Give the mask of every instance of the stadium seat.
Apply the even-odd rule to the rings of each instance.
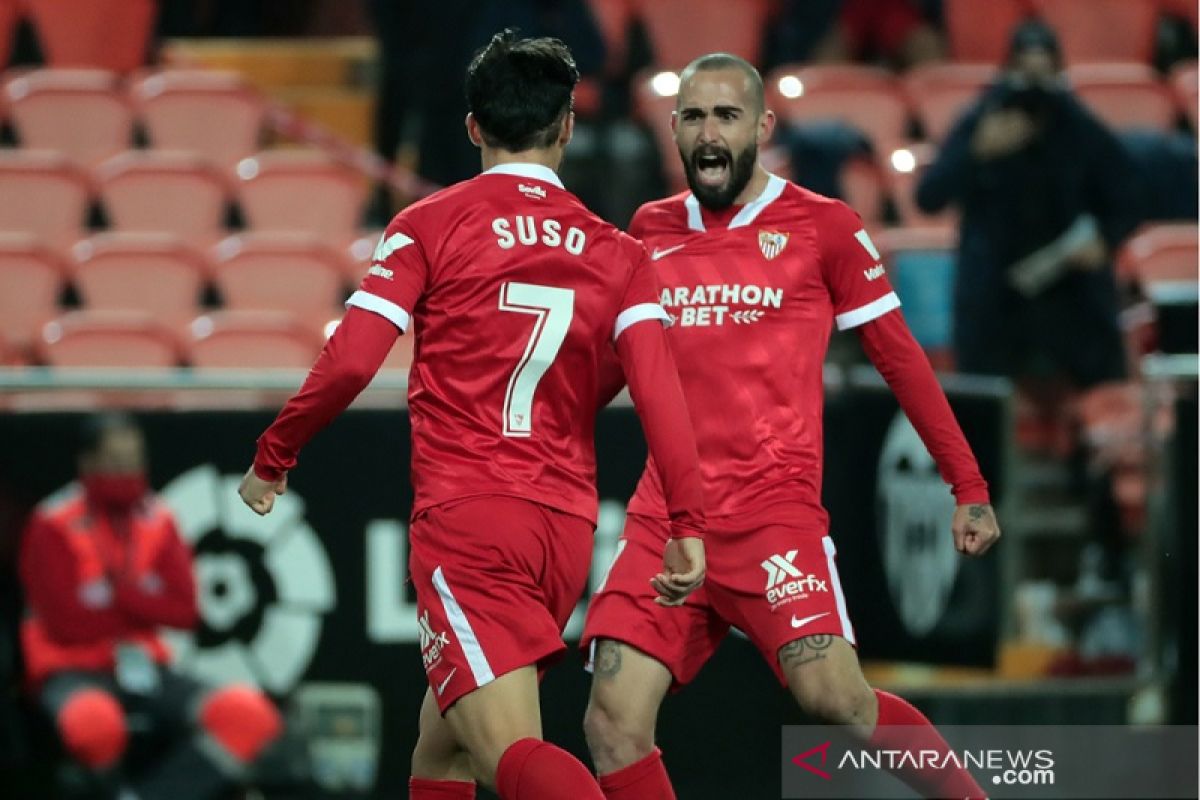
[[[1163,224],[1149,226],[1141,230],[1124,244],[1118,258],[1119,271],[1125,277],[1145,284],[1159,282],[1187,282],[1196,283],[1200,278],[1200,229],[1194,224]]]
[[[1174,68],[1171,74],[1171,83],[1175,91],[1177,102],[1185,115],[1194,131],[1200,128],[1197,124],[1198,106],[1200,99],[1200,80],[1198,80],[1198,71],[1197,62],[1193,60],[1181,64]]]
[[[5,84],[8,113],[22,147],[56,150],[83,165],[90,166],[127,149],[132,144],[133,113],[125,98],[117,89],[117,79],[115,73],[94,69],[42,69],[22,73]]]
[[[35,234],[49,247],[69,247],[83,236],[89,204],[89,184],[86,175],[60,154],[54,152],[0,149],[0,198],[6,198],[0,205],[0,231],[24,232]],[[20,202],[13,202],[8,198],[20,198]]]
[[[989,64],[939,63],[916,67],[905,75],[903,81],[904,89],[914,113],[922,128],[927,139],[934,142],[941,142],[966,110],[998,75],[997,67]]]
[[[55,367],[80,367],[165,368],[177,366],[180,359],[180,349],[176,337],[149,314],[118,311],[72,311],[48,322],[43,326],[41,339],[37,344],[38,357],[42,363]]]
[[[170,234],[140,233],[104,233],[79,242],[73,249],[73,280],[83,305],[90,310],[142,311],[164,324],[179,329],[200,313],[201,292],[207,278],[206,263],[201,255]]]
[[[110,225],[118,230],[132,232],[169,232],[197,246],[208,247],[223,237],[229,190],[225,177],[202,158],[192,153],[168,151],[137,150],[124,153],[105,162],[95,171],[98,189]]]
[[[926,143],[912,143],[899,148],[888,155],[880,156],[891,196],[901,225],[914,228],[957,229],[958,211],[952,207],[935,215],[926,214],[916,205],[915,192],[922,170],[933,162],[937,152],[934,147]]]
[[[841,198],[859,214],[868,230],[874,231],[882,227],[888,195],[888,187],[876,159],[865,157],[851,157],[843,164],[839,177],[841,188]]]
[[[943,0],[944,17],[952,56],[955,61],[998,65],[1005,59],[1012,29],[1033,12],[1027,0]]]
[[[214,282],[226,307],[232,310],[267,310],[291,312],[318,331],[328,320],[341,315],[347,269],[344,255],[326,246],[315,236],[303,234],[247,234],[228,238],[217,246],[213,274]]]
[[[956,271],[956,232],[946,227],[936,228],[893,228],[882,232],[874,238],[887,267],[889,278],[903,304],[904,314],[915,337],[925,350],[936,368],[948,369],[952,367],[953,293]]]
[[[66,280],[66,266],[56,254],[30,234],[2,232],[0,236],[0,333],[12,347],[25,351],[32,347],[42,324],[57,313],[58,301]]]
[[[588,0],[588,6],[604,43],[605,49],[605,73],[614,76],[619,75],[626,63],[628,46],[627,38],[635,13],[633,0]]]
[[[130,93],[152,144],[157,148],[186,150],[196,152],[221,167],[230,167],[258,151],[265,114],[264,102],[235,72],[180,69],[169,69],[150,74],[134,82]]]
[[[195,368],[307,369],[311,367],[322,346],[321,336],[311,327],[286,312],[227,311],[201,316],[192,322],[187,361]]]
[[[1187,21],[1191,26],[1194,33],[1200,25],[1200,5],[1193,0],[1159,0],[1161,13]]]
[[[0,0],[0,71],[7,67],[11,53],[17,27],[21,14],[18,0]]]
[[[636,12],[641,19],[653,50],[653,63],[665,68],[680,69],[698,56],[715,51],[729,52],[742,57],[753,63],[758,63],[769,6],[767,0],[633,0]]]
[[[58,0],[23,0],[35,26],[41,48],[49,64],[58,67],[86,66],[126,72],[143,65],[146,61],[158,5],[154,0],[91,0],[81,3]]]
[[[789,65],[775,70],[766,79],[768,103],[782,119],[792,123],[838,120],[857,128],[871,141],[877,152],[882,152],[907,138],[909,117],[907,104],[893,76],[882,69],[854,66],[826,66],[804,67]]]
[[[1117,129],[1144,128],[1168,131],[1173,129],[1178,116],[1177,103],[1171,91],[1158,77],[1150,66],[1133,63],[1113,63],[1109,64],[1083,64],[1068,69],[1067,75],[1080,99],[1102,120],[1110,126]]]
[[[357,234],[367,198],[367,185],[360,176],[318,152],[281,150],[264,152],[241,161],[237,166],[239,202],[250,228],[259,231],[300,231],[314,233],[339,243],[349,241]]]
[[[1033,0],[1034,9],[1059,35],[1066,61],[1070,65],[1088,62],[1107,62],[1126,61],[1150,63],[1154,54],[1159,12],[1159,0]]]

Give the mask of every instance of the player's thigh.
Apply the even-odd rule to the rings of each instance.
[[[593,677],[588,705],[589,733],[611,733],[618,736],[646,734],[652,738],[659,707],[674,681],[670,670],[660,661],[633,646],[617,640],[602,638],[594,642],[591,663]]]
[[[823,721],[863,726],[868,735],[874,723],[874,696],[862,673],[855,648],[842,637],[831,634],[815,634],[796,639],[780,647],[777,657],[788,688],[803,710]]]
[[[538,694],[537,668],[531,665],[511,671],[462,697],[445,712],[445,719],[459,744],[469,752],[478,779],[490,786],[495,786],[495,774],[499,761],[505,750],[515,742],[525,738],[542,738],[542,732]]]
[[[705,586],[692,593],[681,607],[666,607],[655,603],[656,594],[649,580],[662,570],[663,551],[669,532],[666,521],[629,514],[616,555],[601,588],[590,600],[581,644],[591,663],[596,655],[594,644],[603,639],[621,642],[662,665],[667,669],[676,688],[689,683],[712,654],[728,631],[728,624],[712,611]]]
[[[416,595],[422,659],[430,686],[443,713],[462,697],[521,667],[541,664],[564,652],[559,620],[545,589],[548,573],[558,570],[552,549],[547,546],[546,518],[537,504],[505,498],[486,498],[434,509],[414,521],[411,533],[410,569]]]
[[[748,529],[728,538],[709,537],[706,587],[714,608],[720,616],[747,634],[784,685],[788,683],[779,659],[779,651],[784,645],[801,638],[822,635],[837,637],[854,646],[856,639],[848,615],[836,562],[836,548],[831,537],[822,533],[822,521],[800,517],[793,522],[773,522]]]

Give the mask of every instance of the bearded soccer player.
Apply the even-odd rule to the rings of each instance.
[[[409,393],[413,446],[412,479],[414,488],[410,564],[421,628],[430,634],[422,654],[429,684],[420,717],[420,737],[413,756],[409,796],[417,800],[475,797],[475,778],[509,800],[603,797],[595,778],[576,757],[542,740],[537,684],[541,671],[566,650],[560,634],[586,585],[597,509],[593,437],[596,413],[613,393],[600,379],[603,357],[615,348],[660,473],[672,538],[661,564],[642,577],[656,588],[663,605],[678,604],[703,578],[701,484],[695,441],[664,331],[668,316],[661,307],[649,258],[640,244],[594,216],[563,187],[555,172],[573,130],[571,99],[578,74],[568,49],[556,39],[520,40],[505,30],[476,55],[467,71],[468,137],[481,148],[484,173],[406,208],[387,227],[367,275],[304,385],[262,437],[240,494],[259,514],[268,512],[303,444],[364,388],[411,319],[416,337]]]
[[[630,506],[624,534],[604,587],[591,601],[582,644],[590,649],[594,676],[585,730],[602,786],[610,800],[658,800],[675,797],[654,742],[656,713],[667,690],[689,684],[732,625],[746,633],[805,712],[824,722],[848,725],[855,736],[873,746],[946,752],[946,743],[921,712],[897,696],[869,688],[862,674],[838,576],[828,516],[821,505],[823,361],[832,327],[854,329],[938,464],[958,503],[950,525],[959,552],[981,556],[1000,535],[985,483],[924,353],[908,331],[874,245],[851,208],[770,174],[757,163],[757,148],[771,137],[775,117],[765,109],[761,78],[752,66],[735,56],[711,53],[683,70],[672,126],[692,191],[642,206],[630,228],[650,249],[662,288],[662,303],[678,320],[668,335],[695,427],[707,503],[706,584],[674,610],[656,606],[640,576],[659,560],[671,533],[653,453]],[[976,798],[985,796],[966,770],[913,770],[898,775],[925,797]],[[764,591],[763,572],[776,564],[780,579],[796,578],[795,592]]]

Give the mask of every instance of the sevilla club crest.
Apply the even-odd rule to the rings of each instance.
[[[790,234],[786,233],[759,230],[759,243],[761,251],[766,259],[771,260],[778,256],[784,249],[788,242]]]

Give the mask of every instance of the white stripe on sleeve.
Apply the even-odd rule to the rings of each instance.
[[[839,314],[835,318],[838,330],[847,330],[869,322],[896,308],[900,307],[901,303],[895,292],[891,292],[872,302],[858,308]]]
[[[658,303],[644,303],[629,307],[618,314],[616,321],[613,336],[614,341],[628,328],[632,325],[645,320],[658,320],[664,323],[664,326],[669,327],[672,323],[671,318]]]
[[[433,582],[445,610],[449,623],[463,650],[477,686],[480,687],[496,679],[492,669],[469,622],[446,582],[442,568],[438,566],[432,574]]]
[[[410,322],[410,314],[398,305],[378,296],[362,290],[356,290],[346,302],[347,307],[356,307],[376,313],[393,323],[401,332],[405,332]]]

